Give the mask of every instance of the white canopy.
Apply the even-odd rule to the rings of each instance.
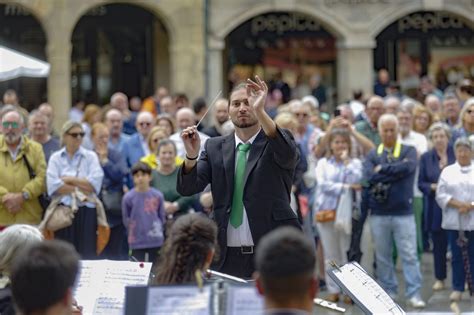
[[[50,69],[50,65],[43,61],[10,49],[2,46],[0,46],[0,81],[4,81],[14,79],[20,77],[47,77],[49,73]]]

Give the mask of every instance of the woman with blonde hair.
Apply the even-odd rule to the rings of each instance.
[[[150,132],[147,139],[147,143],[151,153],[143,157],[140,161],[145,163],[151,167],[149,168],[155,169],[158,167],[159,163],[157,148],[158,150],[158,144],[163,140],[168,139],[170,135],[164,127],[160,126],[155,126]],[[175,161],[176,167],[182,164],[184,160],[178,156],[176,156]]]
[[[84,136],[82,147],[83,145],[86,149],[93,150],[93,145],[91,137],[91,130],[93,125],[98,122],[102,121],[102,112],[101,107],[95,104],[90,104],[85,107],[84,114],[82,120],[82,126],[85,133],[85,138]]]
[[[419,104],[414,107],[412,112],[413,116],[413,130],[421,134],[426,135],[430,126],[431,126],[433,122],[433,118],[434,118],[432,113],[431,110],[424,106]]]

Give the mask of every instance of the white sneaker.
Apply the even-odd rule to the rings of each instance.
[[[461,300],[462,294],[462,292],[460,291],[453,291],[450,295],[449,297],[450,301],[456,301],[456,302]]]
[[[445,288],[444,281],[440,280],[436,280],[432,287],[433,291],[440,291],[444,289]]]
[[[421,298],[418,294],[416,294],[408,300],[408,305],[414,308],[423,308],[427,305],[426,304]]]

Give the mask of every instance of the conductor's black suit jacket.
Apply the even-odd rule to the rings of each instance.
[[[274,228],[284,225],[292,225],[301,228],[296,215],[290,207],[290,195],[293,176],[299,156],[295,141],[289,131],[277,128],[277,137],[272,139],[266,136],[262,129],[252,144],[248,157],[245,174],[243,200],[247,215],[254,244],[257,245],[262,236]],[[182,166],[179,172],[177,184],[177,191],[181,194],[187,196],[201,192],[209,183],[211,184],[214,207],[214,217],[218,227],[218,241],[220,249],[219,261],[215,264],[219,270],[224,262],[227,246],[227,227],[229,222],[234,184],[235,164],[235,137],[233,132],[231,135],[208,139],[196,166],[186,175]]]

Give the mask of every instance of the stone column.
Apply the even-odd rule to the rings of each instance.
[[[222,92],[220,97],[226,97],[223,84],[225,76],[223,68],[223,52],[225,45],[223,40],[210,39],[208,49],[208,78],[206,78],[208,81],[208,87],[207,94],[210,101],[216,96],[219,91],[223,91]]]
[[[358,89],[362,89],[365,95],[367,96],[373,93],[373,63],[373,50],[375,46],[375,42],[374,38],[369,40],[357,41],[346,42],[348,41],[338,41],[337,46],[337,71],[338,93],[338,102],[344,102],[352,97],[352,91]]]
[[[62,126],[69,118],[69,112],[72,103],[71,98],[71,45],[69,33],[56,28],[55,32],[48,32],[47,57],[51,67],[47,83],[48,93],[48,101],[53,107],[55,116],[53,124],[56,130],[60,130]]]

